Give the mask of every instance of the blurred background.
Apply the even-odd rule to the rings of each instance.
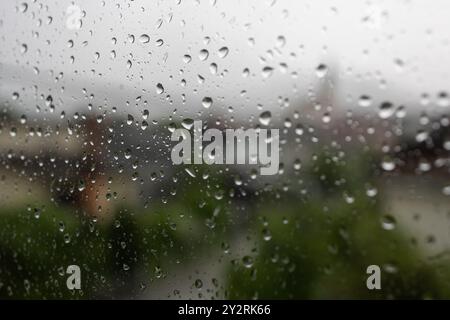
[[[3,0],[0,9],[0,299],[326,299],[450,299],[450,62],[450,4],[445,0],[313,1],[264,0],[76,1]],[[169,137],[175,128],[190,128],[193,120],[203,120],[204,129],[280,129],[280,167],[276,176],[260,176],[258,167],[246,165],[173,165],[169,155],[174,144]],[[82,290],[67,290],[66,267],[74,264],[80,266]],[[382,290],[366,289],[366,267],[380,265]]]

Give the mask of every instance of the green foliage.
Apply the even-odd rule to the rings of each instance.
[[[439,274],[434,271],[433,267],[425,263],[417,249],[401,230],[384,230],[381,223],[382,215],[377,202],[366,196],[364,185],[370,180],[368,155],[357,154],[353,157],[347,157],[345,162],[327,153],[321,153],[309,171],[320,183],[322,192],[303,202],[296,201],[295,197],[288,196],[281,208],[267,204],[261,204],[258,214],[265,222],[264,228],[255,223],[253,229],[259,240],[253,266],[249,268],[242,264],[237,264],[230,269],[228,293],[231,299],[261,298],[266,299],[345,298],[359,299],[416,298],[442,298],[448,296],[448,282],[441,281],[449,275],[444,271]],[[373,264],[381,266],[383,290],[369,291],[366,286],[366,268]],[[268,241],[263,241],[262,232],[270,232],[272,238]],[[353,201],[345,202],[342,193],[350,194]]]
[[[426,263],[415,246],[400,229],[386,230],[382,228],[379,203],[365,194],[365,186],[370,180],[367,157],[360,156],[346,158],[346,162],[328,153],[322,153],[304,174],[311,177],[311,182],[320,185],[318,192],[300,200],[295,190],[286,191],[275,203],[268,197],[246,199],[246,225],[238,226],[227,192],[234,187],[221,171],[207,171],[205,167],[196,167],[194,177],[182,169],[177,174],[176,189],[167,200],[154,201],[145,209],[141,206],[118,206],[112,216],[100,220],[80,214],[78,208],[49,204],[36,208],[3,208],[0,213],[0,298],[45,298],[49,299],[80,298],[138,297],[141,289],[139,283],[144,279],[146,285],[162,281],[172,268],[206,257],[221,244],[232,241],[238,227],[256,242],[248,255],[252,261],[232,263],[227,274],[226,298],[250,298],[441,298],[449,296],[447,263],[440,258],[437,264]],[[373,264],[382,266],[382,291],[371,291],[366,288],[366,267]],[[82,291],[71,291],[66,288],[66,267],[72,264],[79,265],[82,271]]]

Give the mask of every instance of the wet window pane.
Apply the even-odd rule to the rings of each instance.
[[[222,0],[194,1],[23,1],[3,0],[0,15],[0,298],[38,298],[90,299],[107,298],[146,299],[312,299],[335,298],[381,299],[441,299],[450,297],[450,178],[450,26],[448,1],[226,1]]]

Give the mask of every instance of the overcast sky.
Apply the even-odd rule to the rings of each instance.
[[[428,93],[433,101],[437,93],[449,90],[450,64],[450,35],[449,2],[445,0],[421,1],[390,0],[382,1],[343,0],[339,1],[261,1],[208,0],[204,1],[171,0],[167,1],[25,1],[3,0],[0,9],[0,94],[10,100],[13,92],[21,94],[17,102],[28,112],[34,113],[36,104],[45,105],[40,96],[53,95],[56,112],[87,111],[88,95],[93,94],[94,106],[105,105],[103,111],[115,107],[121,112],[134,114],[148,108],[154,118],[167,117],[175,113],[175,117],[193,116],[199,112],[226,113],[229,106],[233,107],[235,118],[259,114],[262,110],[271,110],[275,117],[282,114],[280,100],[289,99],[291,105],[306,100],[311,89],[331,80],[338,90],[339,100],[349,108],[355,108],[358,97],[364,93],[376,99],[391,99],[396,103],[415,107],[423,93]],[[74,15],[73,4],[83,10],[80,29],[70,24]],[[323,79],[317,76],[316,67],[321,64],[328,65],[328,73]],[[212,97],[213,105],[205,110],[201,102],[204,97]],[[225,47],[230,51],[222,58],[219,49]],[[164,87],[164,94],[157,93],[158,82]],[[212,63],[217,64],[217,74],[212,73]],[[250,71],[247,77],[242,76],[246,68]],[[191,61],[187,62],[185,55],[191,55]],[[134,100],[142,95],[140,102]],[[201,50],[209,51],[207,56]],[[199,74],[205,81],[199,81]]]

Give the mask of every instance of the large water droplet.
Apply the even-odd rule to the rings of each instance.
[[[220,58],[224,58],[228,55],[229,51],[230,50],[226,47],[223,47],[219,49],[218,54]]]
[[[380,105],[378,114],[380,118],[385,119],[391,117],[394,112],[393,104],[389,102],[384,102]]]
[[[381,219],[381,224],[383,229],[389,231],[395,229],[396,225],[396,221],[394,217],[391,215],[384,215]]]
[[[213,102],[213,100],[209,97],[204,97],[202,101],[202,103],[203,107],[207,109],[210,108]]]
[[[266,126],[269,125],[270,122],[272,118],[271,112],[269,111],[265,111],[261,113],[259,117],[259,121],[261,124]]]
[[[192,59],[190,55],[184,55],[183,58],[183,62],[185,63],[189,63]]]
[[[181,124],[185,129],[189,130],[193,127],[194,121],[193,119],[187,118],[185,119],[183,119]]]
[[[243,264],[246,268],[252,268],[254,262],[252,257],[248,256],[244,256],[242,260]]]
[[[419,130],[416,135],[415,138],[418,143],[420,143],[426,141],[428,137],[429,136],[427,131],[421,130]]]
[[[205,61],[208,58],[209,54],[208,50],[204,49],[200,50],[199,54],[199,58],[201,61]]]
[[[19,11],[23,13],[25,13],[26,12],[28,8],[28,4],[24,2],[25,3],[21,3],[19,7]]]
[[[319,64],[316,69],[316,75],[320,78],[321,78],[325,77],[328,71],[328,67],[324,64]]]
[[[369,107],[371,105],[372,101],[370,96],[366,95],[361,95],[358,101],[358,105],[361,107]]]
[[[267,66],[262,69],[262,75],[265,79],[266,78],[270,77],[273,73],[273,68],[268,66]]]
[[[150,37],[146,34],[142,34],[139,38],[139,41],[142,43],[148,43],[150,41]]]
[[[392,171],[394,170],[396,166],[394,160],[389,157],[385,157],[382,162],[381,165],[382,169],[386,171]]]
[[[160,83],[159,82],[156,86],[156,92],[157,94],[161,94],[164,93],[164,88],[162,84]]]

